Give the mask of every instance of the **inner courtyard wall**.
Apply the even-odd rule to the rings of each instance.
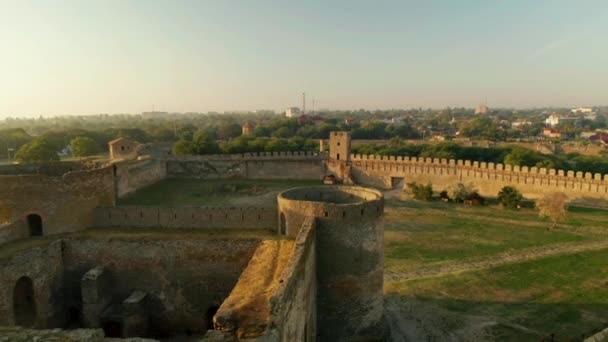
[[[0,188],[3,192],[0,198],[0,213],[4,216],[0,225],[0,243],[6,242],[29,236],[27,221],[27,216],[31,214],[39,215],[42,221],[43,236],[61,233],[78,231],[94,225],[95,221],[95,207],[113,205],[115,195],[112,168],[108,166],[96,169],[72,171],[64,174],[60,177],[40,174],[14,175],[0,175]]]
[[[167,165],[165,161],[161,159],[144,158],[139,160],[127,160],[115,163],[113,165],[115,176],[116,193],[118,197],[123,197],[140,189],[153,184],[167,177]]]
[[[208,207],[154,207],[132,206],[121,206],[117,207],[100,207],[96,209],[96,227],[115,227],[134,228],[149,227],[182,228],[229,229],[257,229],[276,230],[277,214],[276,210],[272,208]]]
[[[0,259],[0,326],[11,326],[17,324],[14,313],[13,294],[18,280],[23,277],[29,277],[33,283],[34,295],[32,299],[35,307],[36,317],[31,327],[37,328],[56,327],[62,326],[65,322],[66,313],[63,304],[63,273],[64,269],[62,241],[58,240],[40,245],[18,254],[11,258]]]
[[[232,155],[214,155],[179,157],[166,159],[168,176],[210,179],[241,178],[260,179],[321,179],[324,172],[324,161],[327,157],[327,153],[309,152],[266,152],[262,153],[248,153]]]
[[[152,336],[170,336],[174,333],[204,333],[211,318],[207,317],[212,307],[218,307],[229,294],[260,242],[258,239],[220,238],[217,239],[193,240],[134,241],[113,239],[105,240],[93,239],[68,241],[64,250],[65,266],[65,280],[66,302],[68,306],[77,305],[80,299],[80,282],[82,275],[95,266],[102,266],[109,275],[112,286],[111,292],[115,302],[121,303],[135,289],[148,292],[149,324]]]

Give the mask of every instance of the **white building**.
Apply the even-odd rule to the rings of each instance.
[[[300,112],[300,111],[299,107],[288,107],[286,110],[286,117],[290,118],[293,117],[299,116]]]
[[[592,108],[584,107],[581,107],[577,108],[571,109],[571,112],[577,114],[583,114],[592,113],[593,111],[593,109]]]
[[[513,129],[518,128],[522,126],[531,126],[532,124],[532,122],[527,120],[517,120],[510,124]]]

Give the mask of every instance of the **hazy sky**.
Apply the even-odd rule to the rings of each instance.
[[[268,1],[260,0],[138,1],[116,0],[54,1],[0,0],[0,116],[112,113],[135,113],[152,109],[183,112],[188,111],[275,109],[300,105],[302,90],[321,107],[339,109],[474,106],[487,97],[490,106],[571,106],[608,104],[608,1],[540,0],[348,1]]]

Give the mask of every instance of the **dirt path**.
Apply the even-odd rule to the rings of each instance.
[[[395,272],[385,271],[385,280],[390,281],[407,281],[417,279],[436,277],[447,275],[493,268],[502,265],[516,263],[520,263],[547,257],[559,255],[572,254],[582,252],[599,250],[608,248],[608,239],[603,241],[580,243],[565,243],[515,250],[484,257],[444,264],[433,267],[423,267],[415,270],[404,272]]]

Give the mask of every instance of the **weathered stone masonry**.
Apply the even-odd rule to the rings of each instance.
[[[472,183],[482,195],[495,196],[502,187],[509,185],[517,187],[527,198],[537,198],[549,192],[563,192],[572,198],[605,198],[608,193],[608,175],[595,174],[533,167],[517,166],[462,160],[392,156],[382,156],[349,154],[347,158],[340,159],[330,158],[327,162],[328,169],[342,179],[351,179],[358,184],[371,185],[383,188],[391,188],[395,184],[414,182],[421,183],[432,183],[436,191],[440,191],[451,185],[458,183]],[[335,135],[333,131],[330,140],[330,147],[341,141],[349,141],[348,132],[342,132],[346,135]],[[404,182],[395,182],[400,178]]]

